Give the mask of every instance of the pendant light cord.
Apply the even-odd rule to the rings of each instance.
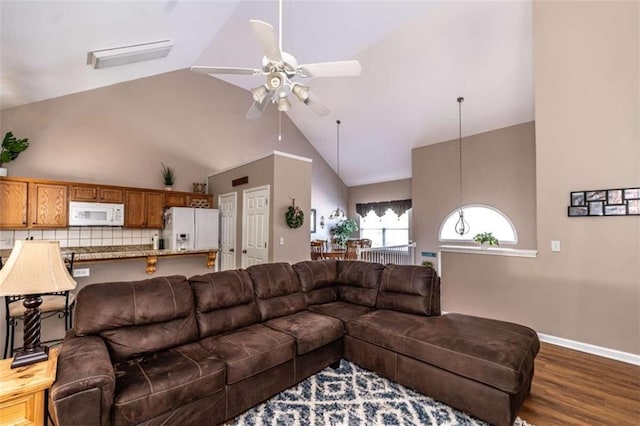
[[[336,120],[337,126],[337,173],[339,180],[340,178],[340,126],[341,122],[340,120]]]
[[[462,130],[461,105],[464,101],[464,97],[457,97],[457,101],[459,104],[459,205],[462,206],[463,192],[463,177],[462,156]]]
[[[283,14],[282,9],[282,4],[283,0],[279,0],[279,48],[282,53],[283,48],[282,47],[282,31],[283,33],[282,26],[282,18]]]

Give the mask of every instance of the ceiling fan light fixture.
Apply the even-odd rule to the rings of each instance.
[[[284,112],[288,111],[291,107],[291,105],[286,96],[280,96],[277,103],[278,107],[277,106],[278,111]]]
[[[267,77],[267,88],[271,91],[279,90],[283,85],[284,81],[285,81],[281,73],[277,72],[272,72],[274,73],[270,73]]]
[[[91,65],[95,69],[117,66],[166,57],[173,46],[172,40],[162,40],[153,42],[108,49],[95,50],[87,52],[87,65]]]
[[[301,84],[294,83],[291,89],[293,93],[301,102],[306,103],[309,97],[309,87],[300,85]]]
[[[262,104],[265,98],[269,93],[269,91],[266,85],[261,85],[261,86],[251,89],[251,92],[255,101]]]

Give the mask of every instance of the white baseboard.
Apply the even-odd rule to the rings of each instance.
[[[540,341],[571,349],[623,362],[640,366],[640,355],[625,352],[613,349],[603,347],[550,335],[539,333],[538,334]]]

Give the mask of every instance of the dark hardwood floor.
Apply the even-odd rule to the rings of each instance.
[[[640,367],[548,344],[542,342],[542,347],[536,359],[535,372],[531,393],[519,412],[519,417],[536,426],[557,425],[621,425],[640,426]]]

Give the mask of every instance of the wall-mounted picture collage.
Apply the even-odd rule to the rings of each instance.
[[[640,215],[640,188],[625,188],[621,189],[593,190],[571,192],[571,204],[568,208],[568,216],[572,217],[589,216],[617,216]]]

